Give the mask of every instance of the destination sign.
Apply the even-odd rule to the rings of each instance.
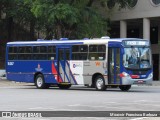
[[[149,41],[124,41],[124,45],[127,46],[149,46]]]

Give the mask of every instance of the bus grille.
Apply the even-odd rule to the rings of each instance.
[[[148,71],[149,70],[145,70],[141,71],[143,70],[139,71],[140,70],[136,71],[133,71],[133,75],[145,75]]]

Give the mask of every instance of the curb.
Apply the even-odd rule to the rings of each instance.
[[[6,77],[0,77],[0,80],[7,80]]]

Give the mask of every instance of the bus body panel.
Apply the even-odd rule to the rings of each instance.
[[[84,74],[83,72],[84,76],[84,81],[85,79],[84,84],[91,84],[92,83],[92,79],[93,75],[97,74],[98,75],[102,75],[104,78],[106,86],[108,84],[107,73],[107,68],[105,67],[106,61],[97,61],[99,60],[95,61],[96,60],[92,61],[85,62],[84,67]]]
[[[37,73],[42,73],[44,76],[46,84],[47,83],[57,83],[57,79],[56,81],[54,74],[57,74],[52,72],[53,66],[52,61],[20,61],[22,62],[16,61],[8,61],[7,64],[7,79],[16,81],[21,82],[29,82],[33,83],[34,81],[34,75]]]
[[[144,74],[140,74],[138,79],[137,77],[136,79],[130,77],[133,75],[137,75],[138,74],[134,74],[132,70],[127,70],[124,66],[123,61],[124,63],[124,47],[122,43],[124,41],[133,40],[138,41],[138,40],[142,41],[144,39],[127,38],[123,38],[125,39],[98,39],[88,40],[54,41],[43,41],[37,42],[39,41],[23,42],[11,42],[7,43],[6,52],[6,65],[7,79],[16,81],[21,82],[29,82],[34,83],[35,75],[38,74],[43,74],[45,82],[45,83],[58,84],[65,82],[66,83],[70,83],[76,85],[80,84],[83,85],[92,85],[95,75],[101,75],[103,76],[105,81],[105,85],[121,85],[144,84],[151,84],[153,76],[152,73],[152,68],[149,70]],[[16,46],[17,48],[21,46],[32,46],[32,48],[35,46],[52,46],[52,45],[56,46],[56,57],[54,57],[50,58],[54,60],[8,60],[9,49],[7,48],[11,47]],[[89,59],[85,60],[72,60],[72,46],[74,45],[88,45],[88,50],[90,45],[105,45],[106,49],[105,53],[106,55],[104,60],[93,60]],[[111,57],[114,57],[113,61],[110,60]],[[127,73],[127,76],[124,76],[123,73]],[[110,55],[110,52],[112,52],[112,55]],[[64,57],[60,57],[60,53],[62,56]],[[89,52],[89,50],[88,51],[87,55]],[[89,55],[86,56],[89,57]],[[66,58],[69,57],[69,59]],[[111,74],[112,71],[112,76]]]
[[[32,74],[26,73],[28,74],[20,73],[7,73],[7,79],[10,80],[18,82],[23,82],[34,83],[34,74]]]
[[[83,86],[84,82],[84,74],[83,76],[84,70],[84,61],[70,61],[70,65],[71,73],[73,76],[72,78],[71,76],[72,81],[74,81],[73,85],[74,84],[82,84]]]

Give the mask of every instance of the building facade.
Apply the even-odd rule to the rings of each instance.
[[[121,37],[122,38],[128,37],[129,38],[138,38],[149,39],[151,43],[152,52],[153,66],[154,76],[154,80],[159,80],[160,78],[160,72],[159,74],[160,68],[160,64],[159,66],[160,60],[160,0],[132,0],[132,2],[127,6],[123,9],[119,9],[113,0],[107,4],[108,8],[110,11],[109,13],[111,21],[111,25],[110,36],[113,38]]]

